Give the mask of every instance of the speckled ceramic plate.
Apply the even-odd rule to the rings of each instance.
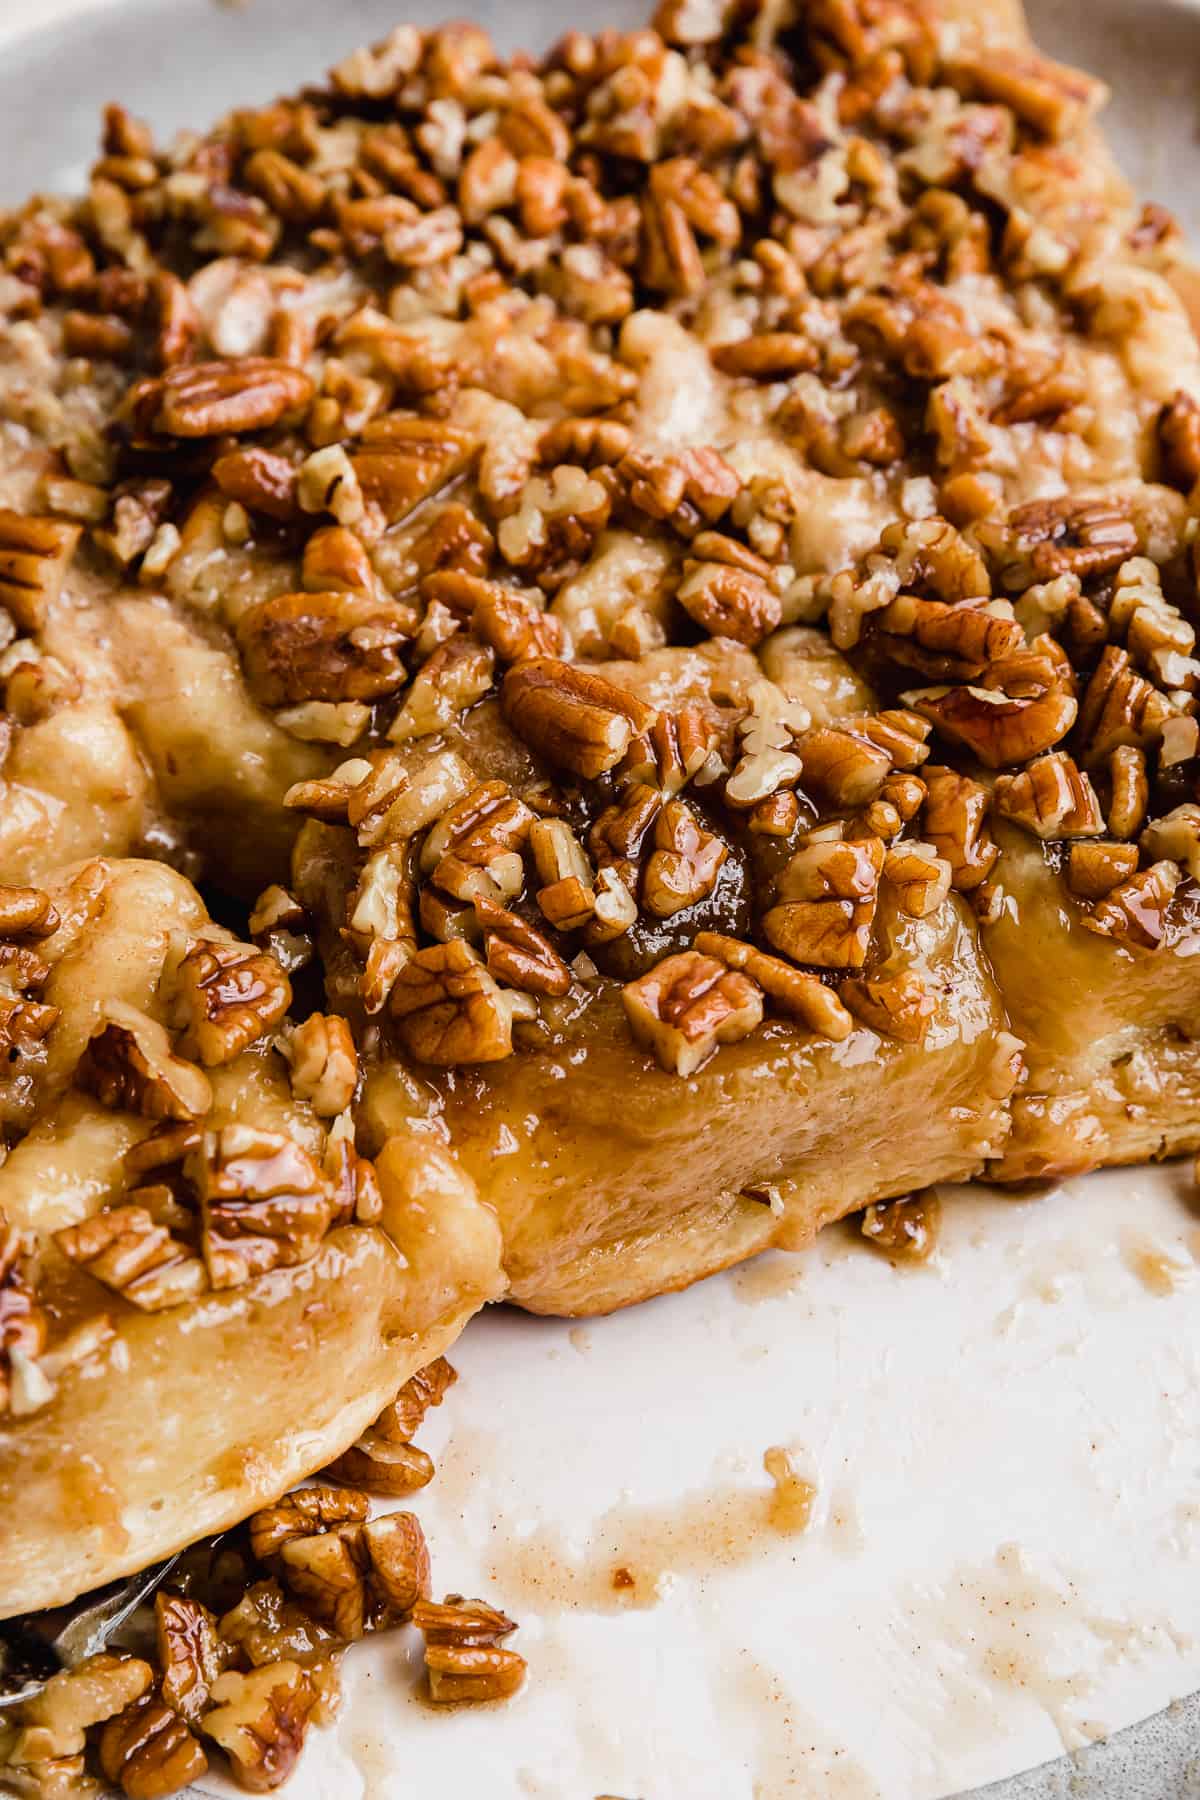
[[[408,1650],[388,1645],[353,1657],[341,1731],[319,1734],[294,1788],[296,1800],[583,1799],[603,1791],[657,1800],[783,1800],[783,1796],[930,1798],[1005,1773],[975,1794],[994,1800],[1200,1800],[1200,1705],[1186,1700],[1056,1761],[1052,1750],[1102,1736],[1200,1680],[1200,1362],[1193,1290],[1162,1301],[1139,1291],[1120,1246],[1129,1221],[1196,1257],[1196,1237],[1178,1173],[1133,1171],[1092,1178],[1046,1203],[1014,1203],[976,1194],[951,1201],[938,1266],[900,1279],[833,1235],[797,1268],[775,1259],[587,1328],[497,1313],[471,1327],[455,1356],[465,1379],[429,1438],[441,1472],[421,1510],[441,1567],[516,1612],[533,1673],[528,1693],[504,1711],[435,1721],[412,1704]],[[291,87],[403,17],[434,23],[450,0],[245,0],[0,0],[0,203],[79,183],[93,148],[99,104],[116,96],[165,131]],[[1200,155],[1196,143],[1200,16],[1160,0],[1029,0],[1045,48],[1100,70],[1117,88],[1109,126],[1123,163],[1141,190],[1173,207],[1200,243]],[[764,1446],[787,1436],[814,1455],[824,1497],[813,1541],[766,1562],[742,1553]],[[560,27],[640,22],[639,0],[577,0],[568,15],[536,0],[459,0],[507,48],[546,40]],[[658,1608],[605,1617],[590,1607],[586,1559],[616,1542],[667,1570]],[[983,1664],[1021,1670],[1015,1686],[983,1680]]]

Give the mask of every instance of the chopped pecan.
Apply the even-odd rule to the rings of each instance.
[[[1072,573],[1083,579],[1113,570],[1137,551],[1138,539],[1127,498],[1067,495],[1056,498],[1030,501],[1012,510],[1004,521],[983,520],[975,529],[980,541],[999,563],[1005,587],[1023,590],[1033,583]]]
[[[378,757],[351,787],[346,798],[346,819],[363,847],[407,840],[437,821],[475,789],[478,782],[469,766],[452,751],[439,751],[411,770],[397,754]]]
[[[200,1257],[141,1205],[127,1204],[105,1208],[78,1225],[56,1231],[54,1240],[67,1260],[82,1266],[91,1276],[144,1312],[155,1312],[181,1304],[207,1289],[209,1279]]]
[[[47,893],[40,889],[32,887],[0,886],[0,938],[26,937],[40,938],[52,935],[58,928],[60,922],[59,915]]]
[[[1072,893],[1087,901],[1096,901],[1104,898],[1113,888],[1126,881],[1136,872],[1139,860],[1137,846],[1127,843],[1091,842],[1071,844],[1068,866],[1068,884]]]
[[[87,1731],[110,1719],[141,1698],[150,1689],[154,1676],[149,1664],[133,1656],[105,1651],[90,1656],[73,1667],[54,1674],[40,1691],[21,1706],[22,1737],[32,1738],[47,1759],[74,1755],[84,1751]]]
[[[888,751],[873,744],[865,736],[833,726],[820,726],[803,733],[796,741],[796,749],[801,759],[803,784],[836,808],[860,806],[876,797],[892,768],[892,758]]]
[[[1089,766],[1094,766],[1120,746],[1147,747],[1157,742],[1171,713],[1170,701],[1133,669],[1128,652],[1112,644],[1106,647],[1086,689],[1079,715],[1079,729]]]
[[[973,679],[990,664],[1022,648],[1025,634],[1007,602],[983,600],[948,603],[903,593],[872,617],[875,633],[872,643],[896,661],[942,681]]]
[[[432,735],[451,725],[491,687],[495,660],[492,650],[472,637],[457,633],[437,648],[421,667],[405,695],[403,704],[388,729],[388,739],[398,741]]]
[[[216,942],[200,937],[191,941],[177,971],[174,1005],[177,1023],[183,1026],[179,1052],[209,1068],[231,1061],[279,1022],[291,1002],[291,985],[275,958],[246,944]]]
[[[888,851],[883,868],[883,876],[897,891],[897,902],[902,912],[917,918],[929,916],[940,907],[950,891],[952,876],[950,864],[938,855],[933,845],[913,840],[906,840]]]
[[[596,906],[595,874],[587,855],[571,827],[560,819],[541,819],[531,826],[529,842],[541,886],[536,896],[539,907],[550,924],[563,931],[575,930],[588,923]]]
[[[348,1022],[339,1016],[314,1012],[299,1025],[285,1027],[276,1041],[276,1046],[289,1064],[290,1085],[294,1096],[310,1104],[319,1117],[331,1118],[342,1112],[351,1104],[358,1084],[358,1058]]]
[[[1200,879],[1200,804],[1187,801],[1161,817],[1150,822],[1142,833],[1139,841],[1142,852],[1153,860],[1167,859],[1176,862],[1194,879]]]
[[[706,526],[716,525],[738,497],[742,484],[739,476],[718,452],[710,448],[693,448],[671,455],[633,448],[623,457],[616,470],[633,507],[654,519],[669,523],[681,536],[690,539]]]
[[[406,1048],[416,1061],[448,1066],[500,1060],[512,1053],[513,1001],[526,996],[506,996],[470,945],[459,938],[418,951],[401,967],[390,996],[390,1009]]]
[[[199,1147],[187,1154],[183,1168],[200,1201],[202,1225],[201,1244],[210,1279],[215,1288],[235,1287],[270,1269],[299,1265],[315,1256],[334,1218],[335,1200],[324,1173],[301,1147],[282,1134],[238,1124],[205,1133]]]
[[[788,697],[774,681],[755,682],[749,693],[750,712],[739,722],[738,731],[742,755],[725,785],[725,799],[734,806],[752,806],[799,781],[804,766],[793,748],[797,736],[809,728],[810,716],[803,704]]]
[[[249,1533],[252,1552],[258,1561],[272,1567],[286,1543],[332,1530],[347,1523],[361,1523],[368,1517],[369,1505],[365,1496],[322,1485],[311,1485],[293,1491],[274,1505],[255,1513],[249,1521]]]
[[[100,1732],[97,1749],[99,1763],[106,1780],[118,1786],[129,1800],[157,1800],[175,1794],[208,1771],[208,1760],[185,1720],[167,1704],[148,1693],[105,1724]]]
[[[935,1190],[930,1189],[914,1196],[872,1204],[862,1214],[861,1233],[870,1245],[893,1261],[925,1262],[936,1248],[940,1226],[941,1205]]]
[[[1154,950],[1161,943],[1165,934],[1167,914],[1173,894],[1181,878],[1179,867],[1172,861],[1159,861],[1140,873],[1116,885],[1081,918],[1083,926],[1097,935],[1109,938],[1128,949]]]
[[[583,667],[547,658],[530,658],[507,671],[501,689],[501,704],[506,720],[527,743],[554,763],[584,778],[592,779],[615,767],[625,754],[635,733],[647,731],[655,719],[654,708]]]
[[[230,1669],[218,1677],[212,1689],[213,1708],[204,1717],[203,1730],[228,1755],[239,1784],[255,1792],[268,1792],[285,1782],[298,1762],[318,1694],[310,1675],[295,1662],[279,1661],[242,1673]]]
[[[1168,480],[1186,492],[1190,490],[1200,475],[1200,403],[1192,396],[1181,389],[1159,415],[1157,430],[1163,456],[1164,471]]]
[[[953,887],[962,892],[969,892],[980,887],[994,867],[999,851],[986,825],[990,802],[987,788],[947,767],[926,768],[924,773],[927,791],[922,827],[924,838],[930,842],[939,856],[951,865]]]
[[[371,421],[363,431],[361,447],[351,460],[363,494],[381,508],[389,524],[396,524],[467,468],[479,447],[473,436],[441,421],[390,413]]]
[[[363,1526],[363,1537],[368,1563],[368,1586],[375,1604],[377,1623],[395,1624],[409,1619],[417,1605],[428,1599],[431,1589],[430,1559],[420,1521],[412,1513],[394,1512],[369,1522]]]
[[[721,839],[701,825],[694,812],[681,800],[671,800],[658,812],[654,827],[654,848],[646,867],[643,885],[643,902],[649,912],[657,918],[669,918],[712,893],[729,848]]]
[[[752,647],[758,644],[780,624],[783,602],[764,575],[722,560],[700,561],[689,559],[675,597],[688,614],[710,635],[728,637]]]
[[[501,521],[496,540],[508,564],[518,569],[539,571],[583,560],[608,519],[611,503],[607,488],[581,468],[561,463],[548,476],[534,476],[521,487],[516,509]]]
[[[814,1033],[837,1042],[843,1041],[853,1031],[853,1022],[836,991],[818,978],[739,940],[715,932],[700,932],[696,938],[694,948],[702,956],[713,957],[729,968],[742,971],[760,986],[776,1011],[796,1019]]]
[[[375,579],[370,559],[361,540],[344,526],[332,525],[317,530],[306,541],[302,558],[301,583],[306,592],[317,594],[343,590],[369,596],[375,593]]]
[[[202,1118],[212,1106],[212,1093],[209,1081],[195,1064],[174,1055],[166,1028],[138,1009],[110,1000],[101,1016],[102,1022],[92,1034],[76,1069],[76,1082],[87,1091],[95,1093],[105,1106],[141,1113],[149,1118],[182,1121]]]
[[[1052,748],[1068,733],[1079,710],[1074,696],[1057,681],[1048,663],[1043,663],[1046,673],[1040,692],[1010,693],[1001,685],[922,689],[904,695],[906,702],[932,722],[937,731],[952,742],[962,744],[990,769],[1024,762]],[[1005,664],[994,665],[988,677],[1002,681]]]
[[[885,856],[882,840],[872,837],[855,842],[819,841],[805,846],[790,859],[777,881],[777,903],[764,915],[763,928],[772,945],[793,961],[835,969],[861,969],[868,951],[880,876]]]
[[[1079,770],[1073,759],[1064,752],[1053,752],[1030,763],[1025,770],[1014,776],[999,776],[994,787],[995,810],[1045,840],[1095,836],[1104,830],[1104,820],[1097,795],[1087,774]]]
[[[217,458],[212,467],[212,475],[222,493],[251,512],[257,512],[282,521],[292,521],[297,515],[296,468],[285,456],[258,446],[237,448]]]
[[[734,1042],[749,1035],[763,1020],[762,989],[741,971],[728,969],[722,961],[691,951],[671,955],[622,989],[622,1001],[635,1038],[653,1052],[662,1068],[685,1077],[693,1075],[721,1044]]]
[[[448,1595],[442,1604],[423,1598],[413,1608],[412,1621],[425,1636],[425,1656],[431,1699],[446,1703],[508,1698],[519,1689],[527,1666],[520,1655],[501,1646],[500,1641],[516,1629],[516,1623],[483,1601],[468,1601],[457,1595]]]
[[[546,938],[531,925],[483,895],[477,895],[474,901],[475,916],[483,932],[484,951],[487,968],[498,981],[525,992],[561,995],[568,992],[571,984],[570,971]]]
[[[327,1477],[366,1493],[395,1497],[418,1491],[431,1481],[435,1473],[433,1460],[413,1444],[391,1442],[371,1428],[323,1471]]]
[[[421,849],[420,866],[438,888],[458,900],[470,903],[482,897],[498,903],[520,894],[524,881],[522,854],[535,817],[501,780],[480,784],[443,814],[428,834]]]
[[[839,985],[840,996],[851,1012],[864,1024],[881,1035],[912,1043],[923,1041],[936,1006],[935,999],[918,974],[907,972],[896,976],[880,977],[850,976]]]
[[[498,582],[487,581],[471,573],[447,570],[434,572],[423,581],[422,590],[429,602],[440,602],[470,619],[474,633],[506,664],[528,657],[553,656],[563,648],[562,622],[544,611],[544,597],[535,590],[507,587]]]
[[[969,97],[992,102],[1011,109],[1022,122],[1050,139],[1068,138],[1082,127],[1103,102],[1107,93],[1104,84],[1078,69],[1057,62],[1031,49],[990,41],[979,52],[959,50],[947,62],[947,74],[955,86]]]
[[[162,1589],[155,1595],[155,1624],[157,1659],[161,1674],[161,1695],[166,1704],[189,1723],[195,1723],[206,1707],[210,1686],[225,1665],[224,1649],[218,1637],[215,1615],[197,1599]]]
[[[821,359],[817,346],[799,332],[769,331],[713,346],[709,353],[714,366],[726,374],[764,380],[779,380],[816,367]]]
[[[458,1379],[456,1371],[446,1358],[438,1357],[420,1369],[406,1382],[397,1395],[375,1422],[374,1430],[390,1442],[409,1442],[430,1409],[440,1406],[446,1394]]]
[[[304,812],[318,819],[346,824],[352,790],[359,787],[371,777],[376,766],[365,758],[352,758],[336,768],[328,778],[296,783],[284,793],[284,807]]]
[[[141,429],[177,437],[196,438],[262,430],[306,406],[313,396],[313,382],[305,372],[274,358],[249,356],[236,359],[175,366],[131,395],[134,423]]]
[[[257,698],[268,707],[303,701],[373,701],[396,691],[407,678],[401,654],[407,639],[407,618],[391,603],[348,591],[279,595],[255,604],[241,615],[235,631],[244,666]]]
[[[41,630],[49,609],[60,595],[82,528],[58,519],[25,515],[6,508],[0,508],[0,607],[6,609],[19,631],[31,633]]]
[[[700,708],[688,706],[674,712],[660,713],[648,730],[634,739],[618,771],[619,777],[656,788],[667,799],[674,798],[704,766],[716,748],[719,734],[716,727]]]

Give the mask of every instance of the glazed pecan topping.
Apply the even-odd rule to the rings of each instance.
[[[416,1061],[445,1066],[495,1061],[511,1055],[513,1015],[529,1016],[527,1011],[513,1004],[524,996],[505,995],[471,946],[459,938],[418,951],[401,967],[390,997],[390,1010],[406,1048]]]
[[[714,958],[729,968],[742,971],[761,988],[775,1011],[798,1021],[811,1031],[833,1041],[843,1041],[853,1030],[853,1021],[835,990],[816,977],[737,939],[719,933],[701,932],[696,936],[695,949],[701,955]]]
[[[763,1019],[762,991],[750,977],[694,950],[667,957],[654,968],[621,989],[625,1011],[635,1038],[654,1054],[663,1069],[687,1077],[695,1073],[721,1043],[732,1043],[750,1034]]]
[[[9,1411],[18,1416],[34,1410],[51,1397],[53,1390],[39,1372],[36,1362],[46,1345],[49,1321],[38,1303],[27,1269],[21,1237],[0,1211],[0,1416]]]
[[[936,1190],[931,1189],[913,1196],[874,1204],[864,1210],[861,1225],[862,1236],[870,1245],[893,1261],[921,1263],[927,1260],[936,1248],[940,1226],[941,1208]]]
[[[90,1038],[76,1071],[76,1082],[87,1091],[94,1092],[106,1106],[140,1113],[149,1118],[183,1121],[202,1118],[213,1104],[210,1082],[196,1065],[173,1054],[167,1029],[142,1012],[114,1001],[107,1004],[102,1022]]]
[[[917,974],[907,972],[896,976],[852,976],[840,983],[839,994],[850,1012],[864,1024],[881,1035],[907,1043],[917,1043],[923,1040],[936,1007],[935,999]]]
[[[1169,700],[1133,669],[1127,651],[1110,644],[1105,650],[1086,688],[1079,714],[1079,729],[1089,766],[1094,766],[1120,746],[1146,747],[1158,742],[1171,711]]]
[[[215,1615],[198,1600],[161,1588],[155,1597],[155,1627],[157,1660],[161,1672],[160,1689],[164,1703],[182,1718],[194,1724],[204,1711],[211,1685],[225,1665],[226,1657],[218,1636]]]
[[[520,1655],[503,1647],[500,1641],[516,1629],[516,1623],[483,1601],[465,1601],[462,1596],[451,1594],[440,1604],[424,1598],[413,1607],[412,1620],[425,1637],[425,1656],[431,1699],[447,1703],[505,1698],[518,1691],[527,1666]]]
[[[892,768],[890,752],[874,744],[865,735],[831,726],[822,726],[803,733],[796,741],[796,750],[801,760],[803,785],[833,807],[840,809],[862,805],[876,797]]]
[[[690,449],[674,455],[659,455],[634,448],[624,456],[616,468],[632,506],[652,519],[663,521],[685,538],[692,538],[707,525],[715,525],[729,509],[740,492],[742,482],[724,458],[713,449]]]
[[[63,1255],[141,1311],[154,1312],[181,1304],[207,1289],[208,1278],[203,1260],[141,1205],[127,1204],[105,1208],[79,1225],[56,1231],[54,1239]]]
[[[37,632],[43,627],[49,610],[61,592],[82,528],[57,519],[24,515],[7,508],[0,508],[0,607],[6,609],[17,629],[24,632]]]
[[[879,882],[885,858],[883,842],[874,837],[855,842],[815,841],[795,853],[777,880],[778,903],[766,913],[762,925],[770,943],[793,961],[833,969],[861,969],[867,957]]]
[[[1022,122],[1050,139],[1066,138],[1079,130],[1107,96],[1104,84],[1076,68],[1055,61],[1031,49],[989,42],[984,51],[954,54],[946,67],[950,80],[970,97],[994,102],[1011,109]]]
[[[474,574],[447,570],[434,572],[423,582],[423,591],[428,600],[441,603],[470,620],[473,632],[506,664],[528,657],[554,657],[563,647],[562,623],[544,611],[544,597],[535,590],[504,586],[497,582],[484,580]]]
[[[1161,861],[1115,886],[1081,918],[1085,928],[1132,950],[1153,950],[1161,944],[1165,935],[1168,909],[1181,876],[1178,866],[1172,861]]]
[[[297,479],[295,466],[287,457],[257,446],[236,449],[217,458],[212,467],[212,475],[222,493],[248,510],[284,521],[296,519],[298,509],[296,489]]]
[[[1025,770],[1014,776],[999,776],[994,787],[995,810],[1043,839],[1054,839],[1095,836],[1104,830],[1104,820],[1097,795],[1087,774],[1081,771],[1069,755],[1055,751],[1030,763]]]
[[[1014,509],[1002,525],[986,521],[978,527],[978,537],[1000,562],[1003,584],[1010,589],[1019,589],[1069,573],[1084,578],[1109,572],[1137,552],[1137,532],[1130,516],[1128,501],[1122,497],[1065,495],[1059,498],[1031,501]]]
[[[990,802],[987,790],[980,784],[950,769],[927,767],[924,772],[927,794],[922,824],[923,834],[941,858],[950,864],[953,887],[960,891],[970,892],[980,887],[994,868],[999,852],[986,825]]]
[[[507,671],[500,692],[505,719],[522,738],[551,762],[585,778],[594,778],[615,767],[625,754],[635,733],[646,731],[654,722],[654,710],[636,697],[582,667],[545,658],[533,658]]]
[[[131,1800],[159,1800],[160,1796],[176,1793],[207,1772],[209,1760],[186,1722],[167,1704],[150,1693],[143,1696],[103,1726],[98,1738],[98,1758],[103,1775]]]
[[[236,634],[247,676],[262,704],[273,706],[306,701],[373,701],[395,692],[407,678],[401,656],[407,641],[406,623],[392,604],[343,590],[339,592],[286,594],[257,603],[240,617]]]
[[[883,878],[895,889],[899,910],[913,917],[925,917],[937,910],[949,893],[952,881],[952,870],[948,861],[938,856],[933,845],[918,841],[906,840],[887,852],[883,867]]]
[[[291,984],[274,958],[247,945],[224,943],[200,938],[190,943],[176,973],[174,1007],[182,1032],[178,1048],[181,1055],[194,1058],[206,1068],[229,1062],[279,1022],[291,1002]]]
[[[1174,484],[1187,492],[1200,476],[1200,404],[1190,395],[1180,390],[1159,416],[1157,427],[1166,476]]]
[[[595,874],[587,855],[571,827],[564,821],[556,819],[536,820],[530,830],[529,843],[541,885],[536,894],[538,906],[550,924],[563,931],[575,930],[587,924],[596,907]]]
[[[348,1023],[338,1015],[313,1013],[299,1025],[286,1027],[276,1040],[276,1046],[289,1064],[290,1083],[295,1097],[307,1102],[320,1117],[331,1118],[344,1111],[353,1099],[358,1083],[358,1057]]]
[[[440,890],[460,901],[473,902],[481,898],[500,903],[519,894],[524,882],[523,850],[529,837],[534,815],[502,781],[483,782],[443,814],[421,845],[420,868]]]
[[[305,406],[313,395],[313,382],[308,375],[284,362],[266,357],[242,357],[230,360],[184,365],[171,369],[159,380],[140,385],[131,396],[132,417],[138,430],[184,438],[201,438],[261,430]]]
[[[1074,724],[1078,708],[1074,697],[1058,680],[1057,673],[1048,660],[1023,656],[996,665],[988,672],[988,685],[918,690],[905,696],[907,702],[933,723],[935,730],[950,742],[963,745],[988,768],[1002,768],[1027,761],[1058,744]]]
[[[403,705],[388,729],[388,739],[394,742],[433,735],[456,722],[462,713],[488,692],[492,684],[495,657],[489,647],[464,634],[455,634],[437,649],[422,665],[406,693]]]
[[[204,1134],[201,1144],[185,1158],[184,1169],[196,1192],[201,1208],[203,1255],[214,1288],[234,1287],[272,1269],[304,1263],[316,1255],[335,1215],[335,1198],[323,1172],[300,1146],[281,1134],[241,1125],[229,1125]]]
[[[58,927],[60,921],[49,895],[39,888],[0,886],[0,938],[28,937],[37,939],[51,935]]]
[[[757,645],[779,624],[782,610],[780,599],[764,573],[722,560],[698,561],[690,558],[685,564],[684,577],[676,591],[676,599],[689,615],[710,635],[728,637],[750,646]]]
[[[318,1692],[309,1674],[296,1663],[283,1660],[244,1672],[229,1669],[218,1677],[212,1688],[213,1706],[204,1717],[204,1733],[226,1753],[239,1784],[256,1792],[267,1792],[281,1785],[293,1771],[299,1759],[311,1719],[318,1702]]]
[[[654,849],[648,861],[643,882],[643,904],[653,916],[667,919],[711,894],[728,854],[728,845],[701,825],[693,811],[683,801],[671,800],[658,812],[654,827]]]
[[[465,469],[479,446],[471,435],[440,421],[390,413],[371,422],[363,432],[361,447],[352,459],[354,471],[364,495],[380,507],[390,525],[404,519],[418,504],[440,490]]]
[[[1123,843],[1072,843],[1068,863],[1068,884],[1075,895],[1086,901],[1098,901],[1134,875],[1138,867],[1138,851],[1135,845]]]
[[[531,925],[484,896],[477,896],[474,901],[475,916],[482,930],[484,951],[487,968],[497,981],[524,992],[562,995],[569,991],[571,983],[570,971],[546,938]]]
[[[1140,847],[1143,853],[1155,861],[1166,859],[1176,862],[1194,879],[1200,878],[1200,805],[1194,802],[1185,802],[1160,818],[1152,821],[1141,834]]]
[[[1023,647],[1024,631],[1003,601],[964,601],[952,605],[903,593],[872,617],[875,633],[872,642],[895,661],[940,680],[974,679],[990,664]]]
[[[371,764],[353,766],[354,777],[344,797],[345,817],[363,847],[406,841],[447,815],[478,786],[470,767],[453,751],[441,751],[421,762],[416,768],[409,769],[398,755],[382,755]]]

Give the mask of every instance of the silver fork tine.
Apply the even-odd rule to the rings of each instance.
[[[123,1623],[159,1588],[179,1559],[174,1556],[127,1579],[82,1597],[69,1605],[16,1620],[0,1622],[0,1710],[16,1705],[39,1693],[51,1676],[60,1669],[71,1668],[103,1648]]]

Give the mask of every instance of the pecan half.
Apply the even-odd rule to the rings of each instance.
[[[1044,840],[1095,836],[1104,830],[1104,820],[1098,798],[1089,778],[1065,752],[1055,752],[1031,762],[1024,771],[1014,776],[1000,776],[995,783],[994,798],[995,810]]]
[[[728,847],[718,836],[704,828],[690,808],[683,801],[671,800],[659,811],[654,828],[654,849],[647,864],[643,881],[643,904],[654,917],[669,918],[711,894],[728,854]]]
[[[872,837],[855,842],[819,841],[805,846],[792,857],[777,880],[778,902],[764,915],[763,928],[770,943],[793,961],[835,969],[861,969],[866,959],[885,851],[881,839]]]
[[[214,1288],[232,1288],[274,1268],[295,1266],[314,1257],[334,1219],[335,1199],[323,1172],[301,1147],[283,1135],[242,1125],[230,1125],[204,1134],[200,1146],[185,1157],[184,1170],[200,1201],[202,1226],[201,1244],[210,1279]]]
[[[746,975],[694,950],[672,955],[622,989],[622,1000],[634,1038],[651,1050],[664,1070],[690,1078],[721,1044],[734,1042],[749,1035],[761,1022],[763,1014],[762,989]]]
[[[1147,747],[1157,742],[1171,713],[1170,701],[1133,668],[1127,651],[1111,644],[1106,647],[1086,688],[1079,716],[1079,735],[1086,748],[1087,765],[1094,766],[1120,746]]]
[[[1154,950],[1164,939],[1168,909],[1181,877],[1180,870],[1174,862],[1160,861],[1140,873],[1118,884],[1081,919],[1083,926],[1094,934],[1109,938],[1130,950]]]
[[[82,528],[57,519],[29,516],[0,507],[0,607],[6,609],[20,632],[33,633],[41,630],[49,609],[60,595]]]
[[[648,730],[655,718],[654,708],[583,667],[547,658],[532,658],[508,670],[501,688],[501,705],[506,720],[525,741],[554,764],[591,780],[616,766],[625,754],[635,733]]]
[[[175,981],[174,1011],[177,1023],[183,1027],[178,1050],[208,1068],[229,1062],[279,1022],[291,1002],[291,985],[275,958],[248,945],[216,942],[201,938],[191,941],[179,966]]]
[[[197,1599],[161,1589],[155,1597],[155,1637],[162,1698],[180,1717],[194,1724],[206,1706],[211,1685],[227,1662],[217,1632],[215,1615]]]
[[[370,422],[364,430],[360,449],[351,460],[363,494],[381,508],[388,523],[393,525],[408,516],[418,504],[442,488],[467,467],[479,447],[473,436],[441,421],[389,413]]]
[[[1116,887],[1129,879],[1138,869],[1138,849],[1132,843],[1075,843],[1071,846],[1068,865],[1068,884],[1072,893],[1087,901],[1101,900]]]
[[[444,1067],[499,1060],[512,1053],[513,1007],[472,947],[459,938],[418,951],[400,970],[390,996],[390,1010],[406,1048],[416,1060]]]
[[[269,427],[308,404],[315,388],[311,378],[303,371],[275,358],[251,357],[176,366],[152,384],[134,401],[136,422],[152,431],[176,437],[196,438],[255,431]]]
[[[728,637],[752,647],[758,644],[780,624],[783,602],[763,574],[723,561],[688,561],[675,596],[681,606],[710,635]]]
[[[938,855],[933,845],[916,840],[906,840],[889,850],[884,863],[883,876],[897,891],[897,902],[901,911],[912,917],[926,917],[933,913],[945,900],[951,888],[952,870],[949,863]]]
[[[90,1038],[76,1070],[76,1083],[94,1094],[107,1106],[139,1113],[151,1118],[184,1121],[202,1118],[212,1106],[212,1091],[209,1081],[195,1064],[174,1055],[166,1028],[138,1010],[113,1000],[105,1006],[101,1023]]]
[[[208,1771],[208,1760],[200,1744],[180,1715],[153,1694],[147,1694],[105,1724],[100,1732],[97,1748],[100,1767],[107,1780],[119,1787],[128,1800],[156,1800],[177,1793]]]
[[[876,978],[852,976],[840,983],[839,993],[846,1006],[864,1024],[881,1035],[912,1043],[923,1041],[936,1006],[936,1000],[916,973],[907,972],[898,976]]]
[[[468,1601],[457,1595],[448,1595],[442,1604],[424,1598],[413,1607],[412,1621],[425,1636],[425,1656],[431,1699],[446,1703],[489,1700],[510,1697],[521,1686],[526,1666],[522,1656],[501,1646],[501,1641],[517,1628],[515,1622],[482,1601]]]
[[[182,1303],[207,1289],[208,1278],[203,1261],[164,1225],[156,1222],[147,1208],[133,1203],[105,1208],[78,1225],[55,1232],[55,1242],[65,1257],[143,1312],[156,1312]]]
[[[407,641],[407,618],[391,603],[348,591],[278,595],[253,605],[237,620],[236,635],[246,673],[258,699],[267,707],[301,701],[373,701],[396,691],[407,678],[401,654]]]
[[[528,840],[534,816],[502,781],[484,782],[448,809],[431,829],[421,848],[420,867],[444,893],[467,903],[482,898],[498,903],[519,895],[525,879],[521,853]]]
[[[474,899],[475,917],[482,929],[485,959],[488,970],[498,981],[526,992],[561,996],[570,990],[571,972],[546,938],[532,926],[482,894]]]
[[[987,819],[990,803],[988,791],[980,784],[948,768],[926,768],[923,776],[928,788],[922,824],[923,836],[951,867],[953,887],[962,892],[970,892],[980,887],[995,865],[999,851],[987,828]]]

